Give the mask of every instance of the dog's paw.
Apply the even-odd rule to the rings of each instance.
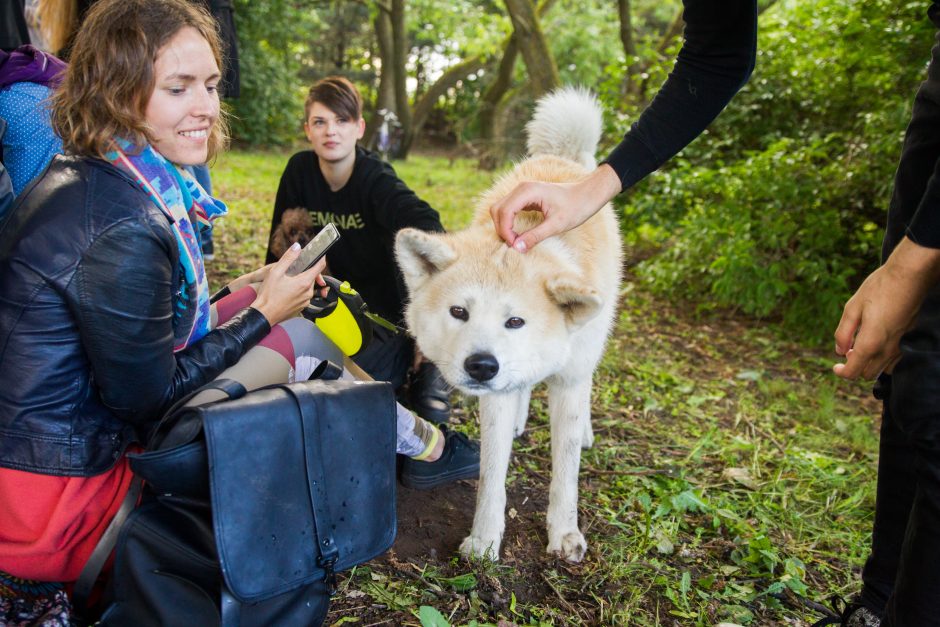
[[[578,563],[582,561],[587,551],[587,543],[580,531],[576,530],[562,535],[558,538],[549,542],[547,549],[548,553],[553,554],[571,563]]]
[[[592,448],[594,443],[594,435],[592,426],[590,420],[587,420],[582,435],[581,444],[581,448],[586,450]]]
[[[459,549],[460,553],[466,557],[471,558],[483,558],[496,562],[499,558],[499,540],[487,540],[471,535],[465,538],[462,542]]]

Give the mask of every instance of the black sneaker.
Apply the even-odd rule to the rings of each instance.
[[[840,625],[844,627],[880,627],[881,620],[877,614],[855,598],[847,603],[839,597],[832,598],[833,610],[830,615],[815,623],[811,627],[821,627],[831,625]]]
[[[469,440],[465,434],[455,431],[448,431],[445,427],[441,427],[445,438],[445,444],[440,458],[432,462],[420,461],[409,458],[403,460],[401,470],[400,480],[405,487],[421,490],[427,490],[459,480],[479,478],[480,453],[478,444]]]
[[[449,390],[438,368],[431,362],[423,361],[413,375],[409,387],[409,406],[420,416],[426,420],[439,425],[447,423],[451,412],[451,406],[449,402]]]

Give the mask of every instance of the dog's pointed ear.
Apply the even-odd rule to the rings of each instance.
[[[561,276],[547,282],[546,287],[549,296],[555,304],[561,308],[570,327],[579,328],[598,314],[604,302],[597,290],[583,285],[576,278]]]
[[[396,234],[395,249],[396,258],[405,280],[409,292],[413,291],[418,288],[433,275],[443,270],[454,262],[457,258],[456,252],[441,234],[430,233],[412,228],[403,228]]]

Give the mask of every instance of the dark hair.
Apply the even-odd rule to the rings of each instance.
[[[304,107],[305,123],[309,117],[310,111],[313,104],[319,102],[336,114],[345,116],[354,121],[359,120],[362,116],[362,98],[356,87],[347,79],[341,76],[330,76],[319,81],[310,88]]]
[[[113,139],[118,136],[140,146],[150,141],[149,128],[145,120],[145,111],[155,85],[154,64],[159,51],[183,28],[192,27],[208,42],[216,62],[222,72],[221,47],[214,19],[203,9],[185,0],[99,0],[90,9],[76,36],[63,83],[52,99],[52,125],[63,141],[63,148],[70,153],[102,157],[110,150]],[[219,118],[210,132],[208,145],[210,158],[224,147],[227,137],[224,115],[221,110]]]

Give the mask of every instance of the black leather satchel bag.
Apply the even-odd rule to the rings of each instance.
[[[395,401],[390,384],[374,382],[310,381],[258,389],[239,398],[175,410],[163,420],[145,453],[131,456],[131,467],[147,484],[144,501],[129,517],[119,536],[108,604],[101,625],[319,625],[328,608],[334,573],[368,560],[390,548],[395,536]]]

